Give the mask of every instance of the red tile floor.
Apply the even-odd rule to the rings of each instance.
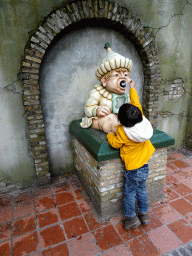
[[[0,196],[0,256],[21,256],[25,255],[36,256],[91,256],[95,255],[112,256],[118,256],[125,255],[129,256],[158,255],[171,255],[175,256],[182,255],[192,255],[192,152],[190,153],[183,149],[170,152],[168,156],[167,173],[164,186],[165,200],[157,203],[151,208],[149,213],[151,221],[150,225],[139,227],[126,232],[122,227],[122,215],[111,218],[108,222],[101,224],[77,177],[74,173],[65,177],[60,177],[52,184],[48,186],[39,188],[27,189],[18,194],[8,194]]]

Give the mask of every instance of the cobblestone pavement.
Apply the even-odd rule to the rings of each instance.
[[[122,227],[123,216],[120,214],[103,223],[99,219],[92,206],[75,173],[73,173],[65,177],[60,177],[51,184],[45,187],[28,189],[24,190],[20,193],[5,194],[0,196],[0,255],[5,256],[21,256],[25,255],[32,256],[82,256],[97,256],[101,255],[106,256],[139,256],[148,255],[185,256],[192,255],[192,153],[183,149],[168,153],[167,175],[166,173],[164,191],[165,197],[164,201],[158,202],[151,208],[149,212],[151,223],[126,232]]]

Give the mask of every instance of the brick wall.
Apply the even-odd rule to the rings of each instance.
[[[177,80],[170,81],[166,81],[165,88],[164,87],[163,97],[168,100],[176,100],[178,99],[183,95],[184,91],[184,87],[183,80],[181,79],[175,79]]]

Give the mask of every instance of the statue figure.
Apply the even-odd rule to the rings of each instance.
[[[118,111],[121,105],[129,102],[129,98],[125,91],[126,85],[132,80],[128,77],[132,68],[132,61],[112,51],[109,43],[106,43],[104,47],[107,51],[107,55],[104,59],[101,65],[96,69],[96,75],[101,84],[95,86],[93,90],[90,93],[86,101],[85,106],[85,116],[82,120],[81,127],[86,128],[91,127],[94,129],[101,130],[106,133],[110,131],[116,131],[116,127],[120,124],[119,123],[117,116]]]

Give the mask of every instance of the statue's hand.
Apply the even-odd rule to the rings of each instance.
[[[103,117],[111,113],[110,108],[107,106],[100,106],[98,107],[96,113],[97,111],[97,116],[102,117]]]

